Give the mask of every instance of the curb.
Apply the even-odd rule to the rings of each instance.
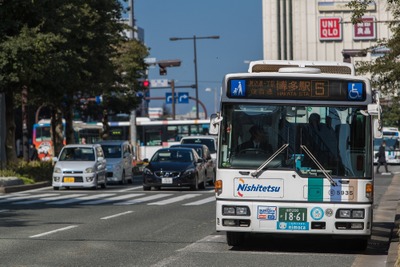
[[[386,266],[400,266],[399,264],[396,265],[399,255],[398,256],[399,244],[399,237],[400,217],[400,201],[397,207],[394,222],[394,226],[391,233],[390,247],[389,247],[387,259],[386,264]]]
[[[51,182],[39,182],[39,183],[24,185],[18,185],[12,186],[0,187],[0,193],[7,193],[18,192],[27,190],[40,188],[48,186],[52,185],[51,184]]]

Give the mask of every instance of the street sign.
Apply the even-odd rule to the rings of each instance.
[[[189,94],[186,92],[181,92],[179,93],[175,93],[175,98],[174,96],[175,103],[178,103],[185,104],[189,103]],[[165,95],[166,100],[166,104],[172,104],[172,93],[168,92]]]
[[[150,88],[153,87],[170,87],[169,84],[169,80],[167,79],[154,79],[150,80]]]
[[[189,94],[186,92],[180,92],[182,93],[178,93],[178,103],[186,104],[189,103]]]
[[[166,100],[166,104],[172,104],[172,93],[168,93],[168,91],[165,95]],[[178,96],[176,92],[174,95],[174,100],[176,101],[174,101],[176,104]]]
[[[341,17],[319,17],[319,37],[320,41],[323,41],[342,40],[342,28]]]

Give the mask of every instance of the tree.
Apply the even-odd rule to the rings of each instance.
[[[377,48],[388,48],[387,53],[386,53],[372,61],[368,62],[358,62],[356,65],[358,73],[371,75],[372,87],[381,91],[383,95],[392,99],[383,108],[383,124],[400,127],[400,113],[398,112],[400,109],[399,101],[400,69],[400,29],[399,25],[400,17],[400,0],[388,0],[387,10],[393,15],[393,20],[388,22],[388,26],[394,35],[388,40],[384,39],[378,40],[377,44],[369,49],[371,50]],[[372,2],[371,0],[365,1],[358,1],[354,0],[349,3],[350,7],[354,8],[354,12],[352,16],[352,22],[355,23],[362,17],[365,12],[367,5]]]
[[[63,137],[62,118],[66,118],[66,134],[68,143],[73,142],[72,115],[74,108],[80,97],[92,96],[106,94],[115,89],[116,81],[125,82],[115,63],[112,59],[119,57],[118,48],[127,41],[123,34],[124,26],[120,21],[122,10],[121,2],[117,0],[45,0],[39,1],[22,0],[18,1],[0,1],[0,92],[6,93],[7,105],[7,138],[13,138],[15,129],[12,125],[14,121],[10,111],[14,106],[14,96],[21,93],[22,88],[28,88],[29,103],[38,103],[52,108],[53,130],[53,142],[56,154],[61,150]],[[14,140],[8,140],[7,154],[14,152]],[[144,52],[132,58],[132,62],[148,53]],[[143,66],[141,57],[139,64],[141,71]],[[146,51],[143,46],[137,51]],[[130,103],[136,103],[134,98]]]

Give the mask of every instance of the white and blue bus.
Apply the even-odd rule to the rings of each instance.
[[[373,91],[367,78],[355,76],[353,64],[334,62],[285,61],[255,61],[250,63],[248,73],[226,74],[223,82],[220,112],[211,116],[210,133],[218,135],[217,180],[215,184],[216,204],[216,231],[226,231],[228,245],[237,246],[245,243],[247,234],[310,235],[322,235],[348,238],[357,245],[365,248],[371,235],[374,179],[373,164],[373,138],[381,134],[380,110],[379,100]],[[243,143],[251,138],[251,132],[254,126],[258,128],[271,149],[267,151],[259,148],[243,147]]]
[[[394,127],[383,127],[382,130],[383,134],[381,138],[375,138],[373,143],[374,149],[374,155],[379,152],[379,148],[381,145],[384,140],[386,144],[385,152],[386,160],[388,164],[400,164],[400,142],[399,144],[400,136],[400,132],[398,128]],[[376,156],[373,163],[377,164],[378,159]]]

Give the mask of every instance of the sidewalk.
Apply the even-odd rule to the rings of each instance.
[[[379,208],[377,209],[376,213],[385,213],[386,217],[394,224],[389,242],[390,242],[390,246],[388,252],[386,263],[387,267],[391,267],[395,266],[398,256],[399,236],[398,234],[400,222],[400,173],[395,173],[392,179],[392,182],[383,196],[379,204]]]

